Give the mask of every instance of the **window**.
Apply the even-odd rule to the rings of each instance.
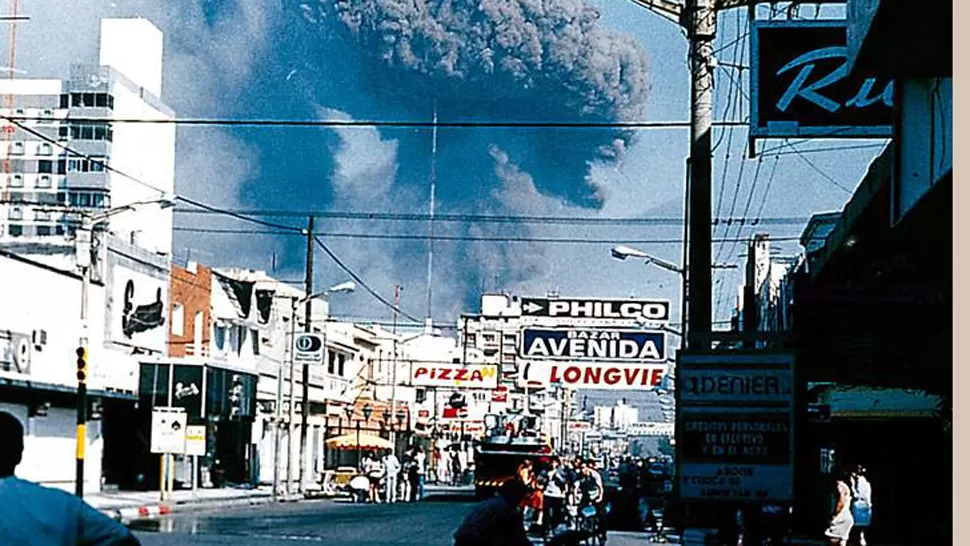
[[[338,370],[337,374],[342,377],[345,375],[345,366],[347,355],[341,353],[338,357]]]
[[[9,220],[23,220],[23,212],[21,208],[17,207],[12,207],[9,212]]]
[[[254,355],[259,356],[260,354],[260,347],[259,332],[253,328],[250,332],[250,336],[252,340],[252,349]]]
[[[53,173],[54,166],[54,162],[50,160],[38,160],[38,173],[49,174]]]
[[[104,160],[92,158],[90,162],[90,172],[105,172],[105,165]]]
[[[83,107],[94,107],[96,104],[95,97],[95,93],[83,93]]]
[[[69,103],[70,97],[68,94],[61,94],[60,97],[59,108],[65,109],[64,108],[69,108]]]
[[[38,221],[51,221],[51,211],[37,210],[35,212],[35,219]]]
[[[79,93],[72,93],[71,96],[71,106],[74,107],[78,107],[82,106],[82,95]]]
[[[39,188],[47,189],[52,187],[51,176],[44,174],[38,177],[37,186]]]
[[[10,236],[17,237],[23,235],[23,225],[11,224],[8,228],[8,232]]]
[[[171,334],[180,337],[184,335],[184,305],[177,303],[173,303],[171,313]]]
[[[46,142],[39,145],[38,150],[38,155],[52,155],[53,151],[51,144]]]
[[[107,99],[108,95],[105,93],[97,93],[95,99],[95,105],[98,107],[107,107]]]
[[[23,176],[20,174],[15,174],[10,177],[9,185],[10,187],[19,188],[23,187]]]
[[[59,159],[57,162],[57,174],[62,175],[66,174],[67,168],[66,169],[67,163],[68,162],[64,159]]]
[[[113,95],[108,94],[110,95],[107,95],[107,105],[109,109],[113,109],[114,107],[114,99]]]
[[[337,354],[334,352],[327,351],[328,355],[328,374],[335,374],[335,362]]]
[[[216,325],[214,328],[214,335],[216,346],[218,350],[223,350],[225,346],[226,329],[224,326]]]
[[[37,226],[36,228],[36,232],[37,236],[42,236],[46,237],[51,235],[51,226]]]
[[[58,129],[58,140],[67,140],[70,134],[70,128],[67,126],[60,126]]]
[[[55,226],[55,234],[59,236],[64,235],[65,231],[64,226],[60,225],[56,225],[58,226]]]
[[[465,343],[469,346],[476,346],[477,341],[476,336],[476,334],[466,334],[466,339]]]

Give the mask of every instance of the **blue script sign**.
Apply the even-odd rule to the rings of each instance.
[[[666,336],[663,332],[601,328],[548,328],[524,328],[521,337],[520,356],[527,359],[586,360],[639,361],[662,361],[666,359]]]
[[[850,77],[847,57],[845,21],[760,21],[754,23],[752,31],[751,127],[750,135],[755,138],[821,137],[828,138],[851,137],[891,137],[893,82],[872,77]]]

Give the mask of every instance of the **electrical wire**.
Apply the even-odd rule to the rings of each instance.
[[[417,323],[421,323],[422,321],[402,310],[395,304],[391,303],[372,288],[355,272],[348,266],[320,239],[318,235],[314,233],[312,236],[317,245],[344,271],[376,299],[383,304],[408,319]]]
[[[349,127],[380,128],[433,128],[435,124],[429,121],[415,120],[337,120],[277,119],[177,118],[160,119],[140,118],[71,117],[70,121],[74,123],[144,124],[188,126],[270,127],[343,128]],[[563,122],[541,121],[507,121],[503,122],[483,121],[437,121],[437,128],[515,128],[590,129],[600,128],[609,129],[672,129],[689,128],[692,124],[688,121],[639,121],[595,122],[591,121]],[[50,119],[30,116],[4,117],[13,123],[22,122],[50,121]],[[727,120],[713,121],[713,126],[724,126],[739,125],[738,122]]]

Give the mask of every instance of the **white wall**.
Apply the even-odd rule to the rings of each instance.
[[[73,409],[63,408],[50,408],[47,417],[28,418],[26,406],[0,402],[0,410],[9,412],[16,416],[24,426],[25,432],[23,460],[16,470],[16,475],[24,479],[67,490],[73,492],[75,477],[75,415]],[[85,456],[85,491],[100,491],[101,466],[103,443],[99,421],[88,422],[87,431],[88,444]]]

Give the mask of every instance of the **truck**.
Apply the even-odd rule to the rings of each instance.
[[[552,447],[536,429],[536,417],[527,415],[502,416],[489,414],[486,418],[486,432],[475,452],[474,461],[474,481],[476,498],[483,499],[492,496],[505,481],[516,477],[519,466],[527,459],[532,459],[535,466],[552,456]]]

